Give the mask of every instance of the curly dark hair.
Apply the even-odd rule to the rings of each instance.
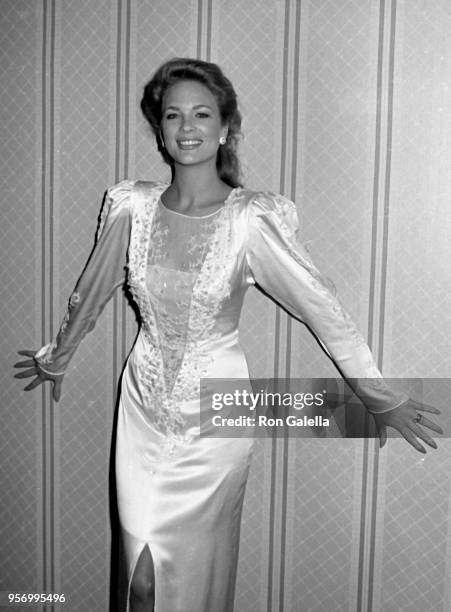
[[[238,144],[241,134],[241,115],[238,109],[236,93],[229,79],[225,77],[221,69],[217,64],[190,58],[174,58],[163,64],[155,73],[145,87],[141,103],[141,108],[144,115],[149,122],[156,137],[158,148],[165,162],[169,164],[174,173],[174,162],[164,147],[161,138],[162,103],[165,92],[172,85],[181,80],[197,81],[207,87],[214,96],[217,102],[222,122],[228,125],[228,131],[226,143],[218,148],[216,166],[219,177],[231,187],[242,186],[240,165],[237,153]]]

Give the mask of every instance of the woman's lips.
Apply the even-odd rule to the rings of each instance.
[[[194,149],[201,145],[203,141],[196,139],[186,139],[182,140],[178,140],[177,142],[180,149],[185,150],[189,150]]]

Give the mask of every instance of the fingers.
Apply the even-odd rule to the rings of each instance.
[[[435,407],[412,400],[411,399],[411,403],[415,405],[413,407],[416,409],[414,410],[428,412],[434,414],[441,414],[441,411]]]
[[[37,367],[33,367],[29,369],[18,373],[14,375],[14,377],[19,379],[26,378],[32,376],[36,376],[38,372]]]
[[[18,354],[26,356],[34,357],[36,353],[36,351],[30,350],[22,350],[18,351]]]
[[[36,351],[30,350],[21,350],[17,353],[32,358],[27,360],[18,362],[14,364],[13,368],[32,368],[36,366],[36,362],[34,358]],[[15,375],[16,378],[21,378],[24,376]],[[28,374],[28,376],[32,375],[33,374]]]
[[[51,381],[53,384],[52,396],[54,401],[58,402],[60,398],[61,394],[61,390],[62,382],[61,380],[57,381]],[[41,384],[46,380],[51,380],[49,379],[44,379],[38,376],[34,380],[25,387],[24,386],[24,391],[30,391],[34,389]]]
[[[431,447],[435,449],[437,449],[437,445],[433,439],[419,426],[415,423],[410,426],[410,430],[419,438],[422,440]]]
[[[442,428],[432,421],[426,417],[422,416],[421,421],[420,419],[419,424],[422,426],[427,427],[432,430],[439,434],[443,434],[443,432]]]
[[[28,360],[15,363],[13,366],[15,368],[27,367],[31,367],[36,364],[35,360],[31,359],[33,360]]]
[[[387,431],[385,426],[381,428],[379,436],[380,444],[380,448],[382,448],[385,444],[387,440]]]
[[[53,390],[53,397],[54,401],[58,402],[60,398],[61,394],[61,390],[62,382],[61,380],[56,380],[58,381],[54,381]]]
[[[387,436],[385,431],[383,434],[382,428],[389,426],[399,431],[409,444],[411,444],[418,452],[427,453],[421,442],[423,442],[432,448],[437,449],[437,445],[433,438],[422,428],[425,427],[438,434],[443,434],[442,428],[433,421],[420,413],[440,414],[442,412],[434,407],[413,400],[409,400],[391,411],[374,415],[378,429],[381,447],[385,444]]]
[[[24,388],[25,391],[29,391],[35,388],[40,385],[43,381],[40,377],[36,377],[32,382],[25,387]]]
[[[418,451],[424,454],[427,453],[425,449],[419,442],[412,431],[408,429],[401,432],[404,437],[408,443],[409,443]]]
[[[43,373],[40,369],[35,358],[36,351],[30,350],[21,350],[17,353],[27,357],[31,357],[31,359],[15,363],[13,367],[16,368],[29,368],[14,375],[15,378],[21,379],[36,376],[24,389],[24,391],[29,391],[34,389],[46,380],[52,381],[52,396],[54,401],[58,402],[60,398],[61,394],[62,378],[56,379],[51,375]]]

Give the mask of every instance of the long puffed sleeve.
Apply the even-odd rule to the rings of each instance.
[[[117,287],[124,283],[126,271],[126,261],[131,225],[131,192],[134,182],[125,180],[110,188],[107,192],[101,214],[94,247],[83,271],[69,299],[68,307],[55,340],[44,346],[34,355],[42,371],[54,374],[63,374],[78,345],[84,337],[95,325],[97,318]]]
[[[298,241],[299,225],[295,204],[282,196],[270,193],[262,193],[255,196],[248,206],[247,262],[254,282],[275,299],[290,313],[301,320],[311,329],[370,412],[379,413],[393,409],[408,399],[407,395],[393,391],[388,387],[376,365],[369,347],[338,299],[334,285],[318,271],[306,250]]]

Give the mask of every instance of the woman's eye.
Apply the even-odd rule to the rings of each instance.
[[[169,120],[174,119],[178,116],[177,115],[176,113],[168,113],[165,118],[167,119],[165,120]]]
[[[200,118],[205,118],[209,117],[209,114],[205,112],[199,112],[195,115]]]

